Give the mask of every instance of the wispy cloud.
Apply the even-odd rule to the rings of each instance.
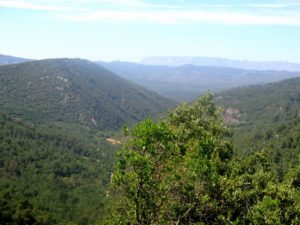
[[[117,5],[133,7],[159,7],[164,5],[156,4],[152,4],[144,1],[138,0],[75,0],[76,3],[84,4],[88,4],[92,3],[95,4],[102,4]]]
[[[102,10],[94,12],[88,13],[76,13],[60,14],[61,18],[71,21],[84,22],[91,21],[95,22],[100,21],[119,22],[123,23],[128,22],[145,22],[167,24],[175,24],[198,23],[202,23],[202,22],[237,25],[243,24],[250,25],[300,25],[300,16],[262,15],[246,13],[226,12],[217,12],[213,11],[211,12],[196,10],[174,11],[168,11],[140,12],[124,11]]]
[[[10,0],[0,0],[0,8],[10,8],[25,9],[32,10],[51,11],[65,11],[66,9],[67,8],[57,6],[42,4],[37,3],[39,2],[28,1]]]
[[[286,8],[291,6],[288,4],[277,4],[279,3],[273,4],[264,4],[258,3],[260,4],[244,4],[241,6],[252,8],[274,8],[272,9],[277,8]]]
[[[15,8],[33,10],[39,10],[48,11],[50,15],[63,20],[78,22],[104,22],[123,23],[142,22],[164,24],[210,23],[225,24],[265,25],[287,25],[300,26],[300,4],[293,1],[280,1],[273,3],[261,1],[261,3],[237,4],[190,4],[179,1],[175,1],[171,4],[164,4],[163,2],[156,4],[143,0],[52,0],[49,4],[41,0],[0,0],[0,7]]]

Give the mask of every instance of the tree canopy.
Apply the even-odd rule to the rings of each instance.
[[[265,151],[258,151],[244,158],[238,158],[235,154],[235,148],[229,138],[231,134],[223,123],[221,118],[220,109],[213,104],[211,95],[207,95],[190,104],[182,105],[172,112],[165,121],[155,122],[149,119],[142,122],[130,132],[122,150],[117,157],[115,171],[112,177],[111,205],[109,217],[105,222],[109,224],[134,224],[138,225],[155,224],[300,224],[300,202],[299,167],[291,169],[280,181],[270,165]]]

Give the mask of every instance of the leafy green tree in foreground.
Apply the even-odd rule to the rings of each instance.
[[[117,157],[116,167],[112,181],[114,189],[111,213],[106,223],[111,224],[134,224],[138,225],[147,224],[299,224],[300,215],[299,168],[292,171],[281,184],[269,165],[264,152],[256,153],[243,160],[234,157],[234,148],[228,140],[230,134],[224,125],[220,116],[220,111],[212,102],[212,96],[208,95],[189,105],[185,104],[180,106],[170,114],[166,121],[157,123],[147,120],[139,124],[132,132],[122,150]]]
[[[176,180],[180,179],[176,173],[176,162],[180,163],[178,160],[180,153],[180,149],[176,142],[176,136],[168,126],[164,123],[156,124],[150,120],[146,120],[136,127],[132,134],[132,138],[129,139],[123,150],[119,155],[115,173],[113,177],[114,184],[120,192],[123,197],[118,208],[118,213],[113,223],[146,224],[158,223],[163,220],[165,215],[169,209],[169,201],[171,197],[171,192],[176,184]]]

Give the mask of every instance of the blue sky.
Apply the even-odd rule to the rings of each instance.
[[[36,59],[62,57],[77,57],[95,60],[119,60],[136,61],[145,56],[204,56],[265,61],[280,60],[300,63],[300,0],[255,0],[251,1],[241,0],[192,0],[188,1],[180,0],[76,0],[0,0],[0,54],[6,54]]]

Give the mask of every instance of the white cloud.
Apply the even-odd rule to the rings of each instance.
[[[241,5],[245,7],[256,8],[286,8],[290,6],[289,4],[263,4],[259,3],[261,4],[247,4]]]
[[[67,8],[56,6],[54,6],[42,4],[36,3],[32,1],[28,1],[10,0],[0,0],[0,7],[9,8],[15,8],[32,10],[51,11],[65,11],[66,9]]]
[[[87,4],[91,3],[98,4],[105,4],[116,5],[116,4],[120,5],[124,5],[134,7],[148,7],[153,5],[140,0],[75,0],[75,2],[83,4]]]
[[[97,22],[143,22],[167,24],[203,23],[206,22],[212,23],[240,25],[238,24],[255,25],[300,25],[300,15],[292,15],[288,16],[284,15],[269,15],[245,13],[215,11],[186,10],[173,11],[127,11],[101,10],[85,13],[80,12],[78,13],[59,14],[61,18],[71,21],[82,22],[86,22],[90,21]]]
[[[300,26],[300,8],[296,3],[288,1],[284,3],[280,2],[272,4],[268,3],[250,4],[199,4],[192,7],[185,4],[175,4],[175,2],[171,5],[154,4],[143,0],[53,0],[49,3],[41,0],[0,0],[0,7],[17,8],[48,11],[54,16],[59,19],[77,22],[104,22],[123,23],[142,22],[164,24],[208,23],[227,24],[266,25],[289,25]]]

